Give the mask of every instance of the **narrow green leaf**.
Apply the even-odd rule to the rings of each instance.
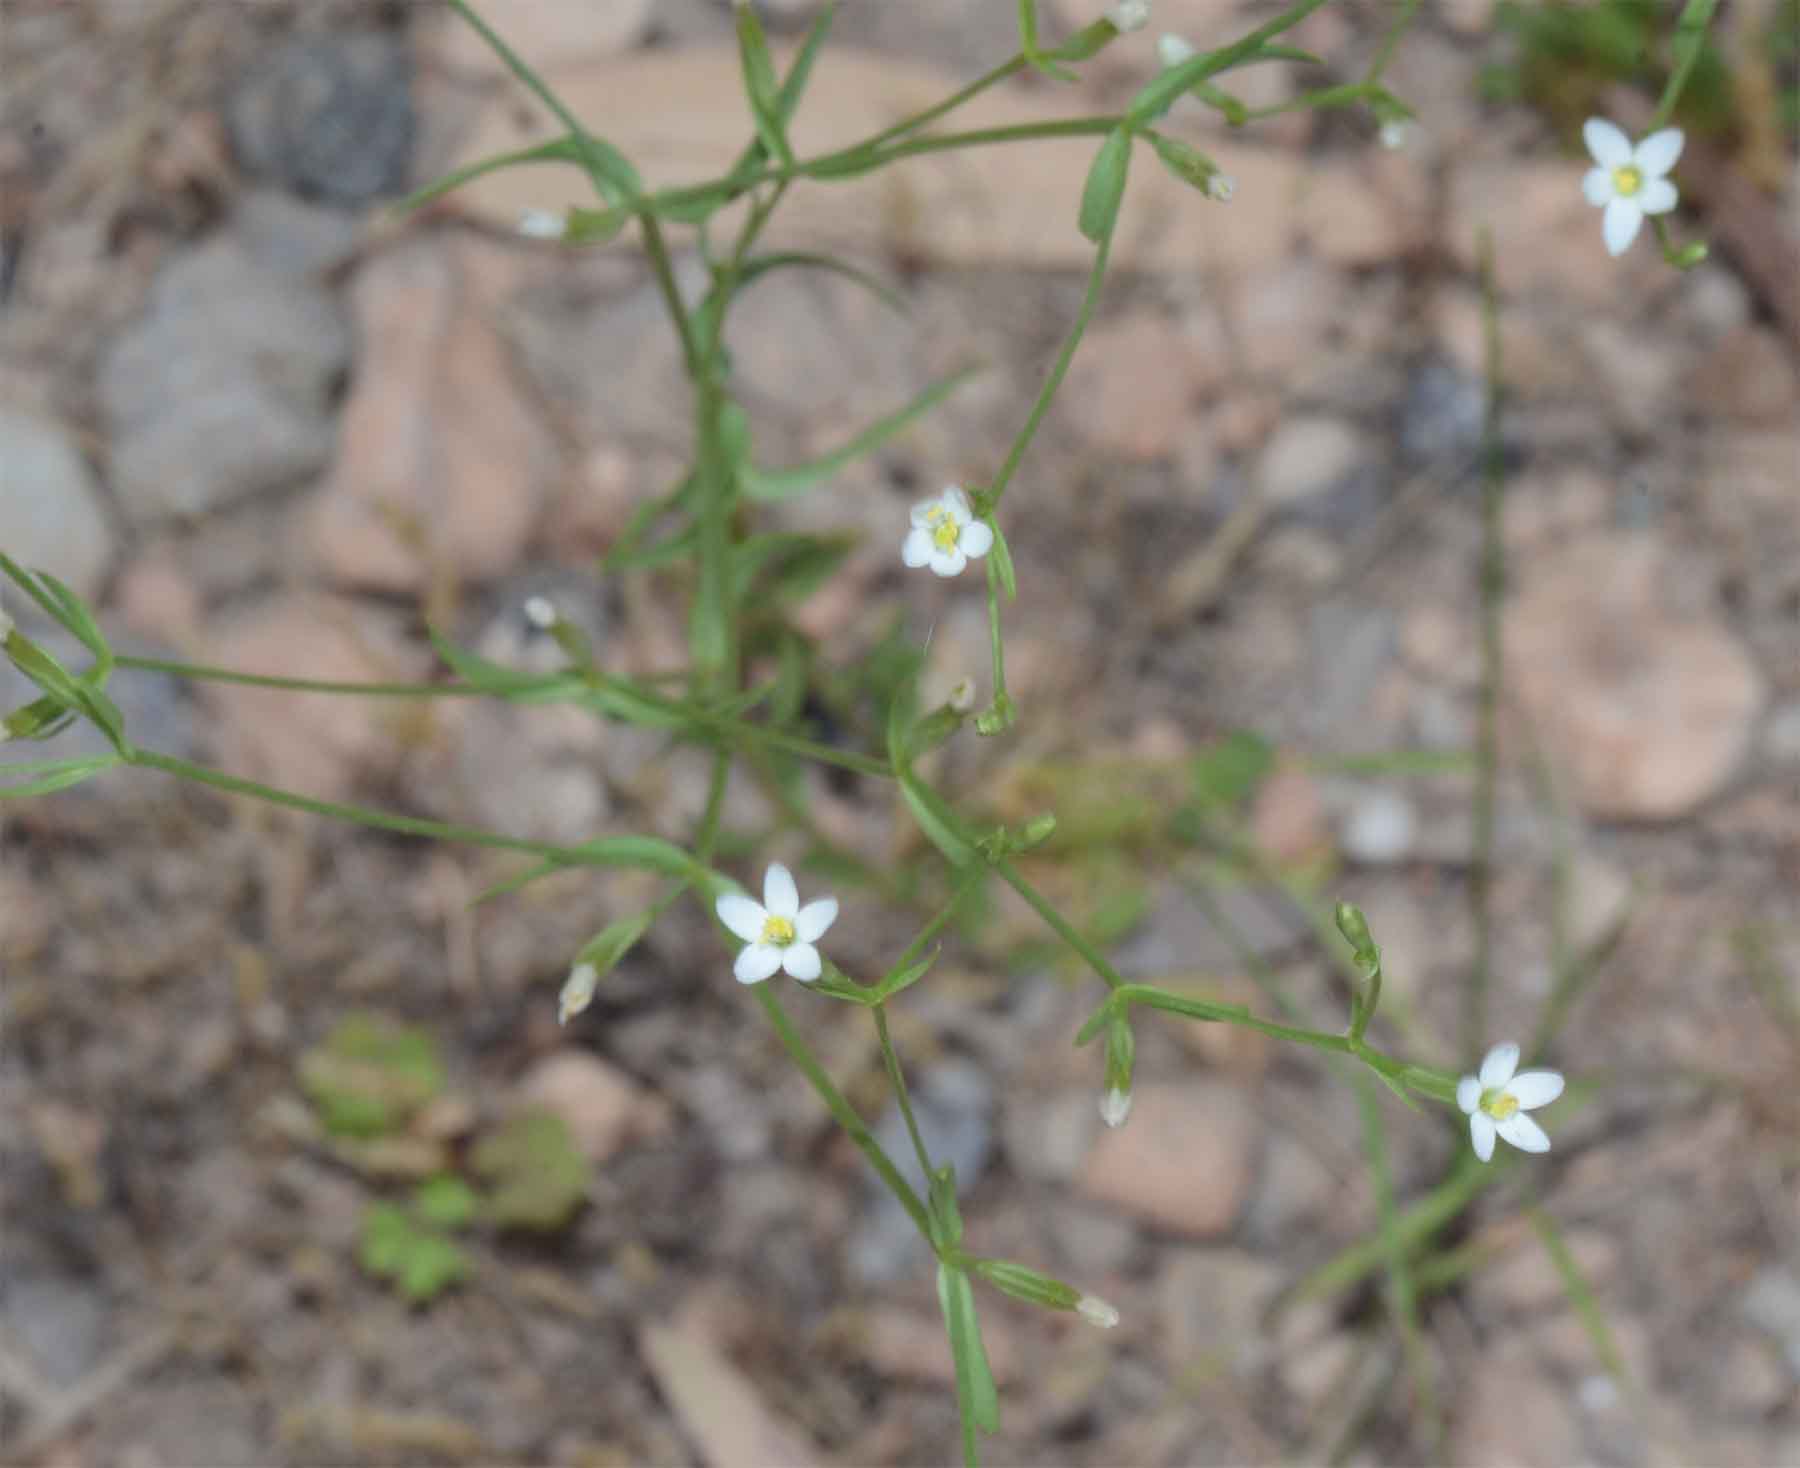
[[[787,166],[792,164],[794,156],[786,135],[784,118],[781,113],[773,65],[762,24],[755,6],[741,1],[734,6],[741,68],[747,97],[760,141],[768,154]]]
[[[903,408],[867,428],[842,447],[808,463],[780,470],[763,470],[746,463],[740,471],[740,482],[747,497],[761,501],[783,500],[809,491],[864,455],[872,453],[953,392],[980,369],[969,366],[931,385]]]
[[[1111,236],[1124,193],[1130,159],[1132,138],[1130,130],[1122,124],[1109,134],[1097,152],[1086,179],[1080,206],[1078,221],[1081,233],[1095,244]]]
[[[1553,1218],[1540,1207],[1529,1210],[1532,1222],[1561,1279],[1570,1302],[1594,1346],[1596,1354],[1607,1371],[1621,1387],[1634,1392],[1637,1385],[1632,1379],[1605,1314]]]
[[[59,619],[62,625],[94,655],[102,669],[110,668],[112,659],[110,650],[100,626],[85,603],[65,584],[48,572],[38,572],[39,580],[61,611]]]
[[[997,522],[991,516],[987,522],[994,535],[994,543],[990,554],[1004,594],[1009,602],[1017,598],[1016,573],[1008,544]]]
[[[743,264],[738,276],[740,290],[762,276],[774,270],[785,268],[814,268],[832,271],[862,286],[883,303],[902,315],[909,314],[909,304],[898,291],[869,272],[828,254],[802,251],[785,251],[754,256]]]
[[[573,245],[606,243],[617,237],[632,216],[631,210],[622,206],[615,206],[599,211],[573,207],[566,212],[563,242]]]
[[[468,182],[490,173],[525,164],[555,162],[581,163],[581,152],[573,138],[565,136],[539,145],[487,157],[453,171],[421,187],[392,206],[394,212],[408,212],[434,200]]]
[[[883,978],[875,987],[874,998],[879,1001],[884,1001],[905,990],[922,978],[935,962],[937,955],[936,950],[931,954]]]
[[[30,761],[0,764],[0,789],[0,800],[13,799],[46,794],[70,787],[122,762],[119,754],[110,753],[57,760]],[[21,782],[15,779],[20,775],[36,776]]]

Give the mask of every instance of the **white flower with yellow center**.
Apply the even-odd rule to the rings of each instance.
[[[1566,1081],[1559,1071],[1533,1070],[1515,1074],[1521,1047],[1511,1042],[1493,1046],[1484,1057],[1477,1075],[1464,1075],[1458,1083],[1457,1098],[1460,1109],[1469,1116],[1472,1146],[1482,1162],[1491,1160],[1497,1136],[1523,1151],[1541,1153],[1550,1150],[1550,1140],[1539,1124],[1524,1113],[1544,1107],[1561,1095]]]
[[[911,509],[911,528],[903,543],[902,556],[905,565],[915,568],[927,566],[940,577],[956,576],[965,568],[969,559],[986,556],[995,539],[990,526],[974,520],[968,498],[960,486],[950,485],[936,498],[920,502]]]
[[[1685,141],[1681,129],[1667,128],[1655,132],[1633,146],[1626,134],[1614,124],[1601,118],[1590,118],[1583,126],[1583,136],[1595,164],[1583,178],[1583,192],[1589,203],[1603,209],[1603,237],[1610,256],[1620,256],[1636,237],[1646,215],[1661,215],[1674,209],[1678,200],[1677,188],[1665,176],[1677,162]]]
[[[721,894],[714,905],[723,924],[746,944],[735,959],[734,975],[741,984],[761,983],[781,968],[802,983],[819,979],[823,964],[815,943],[831,927],[838,913],[838,901],[831,896],[800,906],[796,883],[786,866],[773,862],[765,874],[764,901],[760,904],[740,893]]]

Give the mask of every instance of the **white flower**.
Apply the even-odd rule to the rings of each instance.
[[[716,900],[716,912],[726,927],[746,944],[735,959],[734,974],[741,984],[761,983],[782,968],[799,981],[810,982],[819,979],[823,964],[815,942],[831,927],[838,913],[838,901],[831,896],[800,906],[795,880],[785,866],[773,862],[766,871],[762,905],[739,893],[724,894]]]
[[[1237,185],[1234,176],[1220,170],[1216,170],[1207,177],[1204,189],[1206,196],[1218,202],[1228,202],[1235,193]]]
[[[547,598],[540,596],[534,596],[527,599],[523,606],[524,615],[532,625],[544,631],[553,627],[559,619],[558,613],[553,603]]]
[[[993,545],[994,536],[990,527],[974,520],[968,499],[959,485],[949,485],[937,498],[920,502],[911,509],[911,528],[903,543],[902,559],[909,568],[927,566],[941,578],[960,574],[970,558],[984,557]]]
[[[1583,178],[1583,192],[1590,204],[1604,208],[1603,235],[1609,255],[1620,256],[1636,237],[1645,215],[1660,215],[1676,208],[1678,189],[1665,177],[1681,155],[1685,137],[1679,128],[1666,128],[1651,134],[1634,147],[1625,133],[1610,121],[1591,117],[1583,126],[1583,137],[1596,165]]]
[[[566,234],[566,218],[564,214],[542,209],[528,208],[522,211],[517,227],[517,233],[528,238],[548,240],[561,240]]]
[[[559,994],[558,1025],[566,1025],[568,1019],[586,1009],[592,1001],[599,978],[598,970],[592,963],[582,962],[573,967]]]
[[[1117,1325],[1120,1318],[1118,1310],[1108,1302],[1098,1296],[1084,1295],[1076,1302],[1075,1311],[1091,1324],[1103,1329],[1110,1329]]]
[[[1550,1150],[1550,1140],[1539,1124],[1523,1113],[1546,1106],[1562,1093],[1565,1083],[1562,1073],[1546,1070],[1533,1070],[1515,1074],[1521,1048],[1515,1043],[1503,1043],[1488,1050],[1477,1075],[1463,1075],[1457,1087],[1457,1101],[1462,1111],[1470,1117],[1470,1134],[1475,1153],[1484,1163],[1492,1158],[1496,1135],[1523,1151],[1538,1153]]]
[[[1379,131],[1379,141],[1384,148],[1394,152],[1406,147],[1412,129],[1406,121],[1398,119],[1391,119],[1381,124]]]
[[[1150,0],[1124,0],[1111,8],[1107,17],[1120,34],[1133,32],[1142,28],[1147,24],[1150,14]]]
[[[1159,60],[1165,69],[1176,67],[1193,58],[1196,53],[1193,47],[1178,35],[1166,33],[1156,41],[1156,49]]]
[[[1099,1112],[1106,1125],[1115,1129],[1121,1127],[1130,1115],[1133,1103],[1132,1091],[1113,1086],[1102,1095],[1099,1104]]]

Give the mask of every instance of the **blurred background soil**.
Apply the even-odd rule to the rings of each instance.
[[[992,1298],[983,1319],[1003,1398],[993,1463],[1800,1463],[1800,456],[1793,142],[1753,104],[1784,82],[1750,41],[1779,8],[1727,0],[1718,37],[1760,122],[1689,143],[1675,236],[1715,242],[1710,263],[1678,275],[1645,240],[1614,262],[1582,197],[1574,115],[1483,98],[1483,72],[1517,57],[1486,0],[1428,3],[1388,75],[1421,120],[1392,152],[1364,114],[1288,114],[1235,135],[1191,103],[1174,124],[1237,176],[1229,206],[1178,189],[1140,157],[1101,314],[1005,506],[1021,594],[1006,616],[1018,730],[949,746],[935,772],[952,794],[1014,820],[1053,806],[1065,825],[1033,874],[1114,947],[1122,969],[1269,1008],[1269,974],[1309,1024],[1343,1024],[1341,974],[1291,893],[1362,903],[1387,957],[1383,1039],[1426,1062],[1458,1063],[1460,994],[1473,957],[1471,749],[1478,705],[1482,337],[1476,230],[1495,231],[1506,391],[1503,756],[1496,825],[1490,1039],[1532,1036],[1562,975],[1587,974],[1547,1054],[1588,1090],[1552,1116],[1555,1151],[1498,1177],[1422,1264],[1420,1313],[1436,1400],[1420,1399],[1374,1275],[1298,1304],[1291,1287],[1377,1227],[1355,1093],[1331,1067],[1238,1029],[1141,1024],[1135,1117],[1102,1136],[1099,1054],[1069,1045],[1097,990],[1003,900],[893,1014],[935,1151],[956,1161],[973,1248],[1044,1266],[1119,1305],[1110,1334]],[[0,1439],[6,1461],[77,1468],[284,1463],[923,1463],[954,1456],[957,1410],[928,1259],[761,1024],[689,898],[560,1031],[555,993],[579,944],[654,891],[637,878],[574,873],[471,907],[516,861],[312,820],[126,772],[6,810],[0,830]],[[607,666],[647,676],[684,658],[679,576],[596,577],[595,559],[686,464],[690,406],[646,263],[628,244],[568,253],[515,238],[517,209],[583,201],[572,169],[509,174],[408,219],[385,206],[457,160],[538,135],[534,108],[437,4],[0,0],[0,546],[90,595],[126,651],[327,680],[431,677],[427,620],[498,661],[556,665],[520,608],[547,592],[588,628]],[[836,276],[789,270],[758,281],[734,316],[733,370],[764,465],[817,455],[963,364],[986,370],[894,443],[768,521],[856,539],[842,570],[795,613],[835,667],[903,632],[929,644],[927,695],[988,671],[981,594],[900,567],[907,504],[949,480],[991,476],[1078,306],[1090,252],[1073,223],[1090,141],[923,158],[853,186],[802,185],[774,239],[839,250],[897,286],[904,315]],[[303,697],[129,672],[112,683],[137,742],[300,791],[566,842],[633,830],[686,838],[703,803],[705,755],[568,710]],[[725,6],[707,0],[491,0],[487,16],[658,184],[716,174],[749,136]],[[427,1176],[468,1173],[528,1106],[559,1116],[579,1157],[567,1221],[460,1233],[461,1283],[416,1306],[366,1269],[371,1211]],[[846,3],[796,128],[802,154],[870,132],[948,92],[1015,47],[1012,5]],[[1157,0],[1151,29],[1111,49],[1076,89],[1027,75],[973,113],[992,123],[1116,108],[1152,72],[1157,31],[1218,45],[1278,6]],[[349,1145],[319,1118],[347,1015],[415,1026],[430,1082],[381,1144]],[[1162,840],[1195,758],[1242,729],[1280,751],[1241,814],[1261,880]],[[929,867],[884,785],[808,775],[813,832],[888,876]],[[802,869],[802,888],[843,897],[830,954],[853,973],[883,969],[916,922],[894,893]],[[797,1019],[848,1093],[891,1132],[879,1055],[861,1015],[788,991]],[[1466,1145],[1453,1126],[1381,1101],[1400,1206],[1426,1198]],[[745,879],[810,842],[754,779],[732,784],[723,860]],[[1357,79],[1392,9],[1356,0],[1314,14],[1292,39]],[[1553,1217],[1611,1332],[1598,1346],[1526,1211]],[[1233,74],[1253,106],[1291,94],[1294,66]],[[785,45],[814,7],[765,7]],[[1648,101],[1615,87],[1612,114],[1641,123]]]

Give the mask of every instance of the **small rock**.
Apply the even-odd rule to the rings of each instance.
[[[1281,765],[1258,787],[1250,812],[1250,834],[1257,847],[1282,866],[1294,866],[1311,862],[1330,850],[1331,835],[1323,799],[1316,779],[1302,765],[1287,763]]]
[[[63,430],[53,421],[0,405],[0,463],[6,467],[0,482],[0,547],[26,568],[51,572],[84,598],[95,598],[113,556],[113,539],[94,474]],[[8,582],[7,600],[19,594]]]
[[[1182,1362],[1216,1361],[1242,1376],[1252,1371],[1266,1348],[1264,1318],[1284,1279],[1277,1265],[1239,1249],[1170,1249],[1155,1291],[1167,1357]]]
[[[1385,787],[1368,787],[1358,791],[1343,810],[1339,825],[1339,840],[1344,853],[1351,861],[1367,865],[1390,865],[1405,861],[1413,852],[1419,824],[1416,807],[1405,795]]]
[[[1101,1125],[1093,1093],[1066,1091],[1043,1096],[1015,1097],[1005,1107],[1004,1138],[1009,1160],[1021,1176],[1045,1182],[1065,1182],[1076,1175]]]
[[[211,735],[226,765],[247,776],[321,799],[343,799],[364,775],[393,768],[406,748],[392,710],[377,701],[209,682],[201,696],[214,712]],[[242,670],[326,681],[402,681],[423,676],[427,661],[367,610],[322,597],[282,594],[249,611],[238,613],[203,639],[201,660]]]
[[[521,558],[543,508],[557,452],[548,431],[513,380],[504,347],[478,312],[461,301],[459,271],[430,240],[382,256],[358,276],[353,294],[364,350],[344,417],[338,457],[329,481],[307,512],[307,533],[325,574],[342,583],[391,591],[417,591],[435,573],[480,581],[502,574]]]
[[[1568,897],[1569,939],[1576,953],[1590,953],[1615,935],[1630,909],[1631,880],[1618,868],[1589,852],[1582,852],[1572,864]]]
[[[1237,948],[1220,933],[1183,888],[1172,883],[1158,892],[1149,916],[1113,953],[1115,964],[1129,977],[1159,982],[1171,973],[1230,971],[1242,962]],[[1294,946],[1306,932],[1305,922],[1277,892],[1234,884],[1217,886],[1213,894],[1216,904],[1243,944],[1260,957],[1268,958]]]
[[[1570,1408],[1566,1391],[1550,1385],[1528,1360],[1511,1357],[1483,1362],[1462,1387],[1450,1461],[1483,1465],[1487,1468],[1563,1468],[1586,1459],[1579,1425]]]
[[[363,204],[404,187],[412,152],[415,121],[410,92],[411,64],[401,36],[371,31],[338,30],[321,34],[294,35],[275,44],[234,90],[227,105],[227,124],[233,146],[245,169],[300,194],[348,205]]]
[[[257,188],[246,190],[233,207],[229,229],[259,264],[287,276],[317,278],[350,262],[362,240],[364,229],[356,217],[334,209],[310,205],[274,188]]]
[[[1442,462],[1453,464],[1471,457],[1479,444],[1485,416],[1485,391],[1480,379],[1435,356],[1418,366],[1408,378],[1406,395],[1401,407],[1400,445],[1408,460],[1420,465]]]
[[[1718,1388],[1722,1402],[1732,1411],[1748,1416],[1763,1416],[1776,1410],[1793,1395],[1794,1375],[1766,1340],[1740,1337],[1727,1350],[1718,1367]]]
[[[1762,745],[1764,754],[1771,762],[1779,766],[1800,765],[1800,699],[1791,699],[1778,706],[1771,713],[1763,730]]]
[[[1096,451],[1137,464],[1170,459],[1191,417],[1197,377],[1188,343],[1161,311],[1139,310],[1089,331],[1073,364],[1065,387],[1075,424]]]
[[[1079,1179],[1080,1191],[1094,1199],[1120,1208],[1131,1216],[1184,1237],[1201,1239],[1221,1237],[1234,1227],[1250,1192],[1258,1130],[1257,1117],[1239,1086],[1226,1082],[1204,1081],[1182,1085],[1160,1083],[1138,1088],[1128,1124],[1099,1138]]]
[[[1134,1224],[1108,1211],[1088,1207],[1067,1200],[1059,1202],[1048,1219],[1059,1257],[1066,1265],[1067,1274],[1080,1279],[1097,1280],[1118,1274],[1127,1267],[1136,1249],[1138,1232]]]
[[[1522,1312],[1533,1311],[1566,1300],[1567,1293],[1561,1272],[1537,1238],[1531,1235],[1504,1256],[1495,1266],[1480,1273],[1474,1281],[1474,1298],[1492,1310]],[[1603,1292],[1617,1272],[1620,1255],[1619,1243],[1610,1235],[1595,1229],[1570,1229],[1564,1239],[1583,1277],[1594,1291]]]
[[[333,299],[315,286],[259,266],[240,243],[224,237],[172,261],[156,279],[145,316],[113,342],[99,368],[99,395],[111,436],[110,481],[126,518],[141,525],[169,516],[193,516],[264,491],[288,486],[320,470],[331,457],[333,400],[350,356],[350,336]]]
[[[941,1314],[924,1315],[888,1306],[863,1313],[850,1333],[853,1351],[884,1378],[946,1388],[955,1386],[955,1368]],[[999,1311],[982,1311],[982,1338],[996,1382],[1002,1385],[1019,1379],[1019,1345],[1005,1316]]]
[[[1460,618],[1440,601],[1434,599],[1417,605],[1406,616],[1399,630],[1399,649],[1404,660],[1416,673],[1455,689],[1472,689],[1479,685],[1480,664],[1474,620]]]
[[[1340,1182],[1321,1162],[1312,1150],[1282,1130],[1272,1132],[1246,1218],[1246,1226],[1261,1237],[1279,1236],[1295,1226],[1328,1215],[1340,1191]]]
[[[1279,254],[1264,258],[1255,272],[1247,278],[1236,304],[1236,325],[1244,365],[1252,374],[1274,378],[1286,376],[1321,351],[1321,343],[1344,313],[1345,277],[1319,262],[1306,259],[1293,260],[1281,269],[1269,269],[1269,260],[1283,258]]]
[[[1733,633],[1720,619],[1670,610],[1659,595],[1669,554],[1660,543],[1644,535],[1591,537],[1539,561],[1518,601],[1507,611],[1504,643],[1510,687],[1533,722],[1539,744],[1568,768],[1577,800],[1592,814],[1624,820],[1668,820],[1687,813],[1728,784],[1749,746],[1765,693],[1762,677]]]
[[[560,70],[577,67],[636,46],[648,32],[655,7],[652,0],[607,0],[597,5],[546,4],[543,0],[485,0],[480,12],[483,19],[523,59],[552,78]],[[484,78],[498,79],[512,74],[486,41],[458,15],[443,14],[439,33],[434,37],[436,58],[443,66]]]
[[[522,1106],[543,1107],[563,1119],[578,1147],[595,1163],[605,1162],[617,1152],[633,1122],[639,1093],[633,1080],[588,1051],[568,1048],[551,1053],[534,1063],[518,1082],[515,1099]]]
[[[1385,160],[1378,157],[1322,165],[1311,171],[1301,203],[1302,228],[1314,254],[1332,266],[1362,268],[1389,263],[1404,253],[1412,242],[1417,217],[1380,185],[1376,176],[1384,170]]]
[[[1363,456],[1362,438],[1352,426],[1334,418],[1314,415],[1288,419],[1278,427],[1258,458],[1256,473],[1266,497],[1277,506],[1290,506],[1325,493],[1357,467]]]
[[[1712,415],[1751,425],[1793,425],[1800,410],[1800,382],[1787,349],[1774,331],[1762,326],[1746,325],[1730,332],[1699,364],[1692,378],[1695,403]]]
[[[1344,1331],[1335,1331],[1301,1347],[1282,1351],[1277,1371],[1282,1390],[1305,1412],[1316,1412],[1345,1380],[1348,1371],[1364,1350],[1356,1336]]]
[[[1790,1370],[1800,1376],[1800,1278],[1790,1271],[1774,1265],[1760,1271],[1746,1288],[1740,1304],[1740,1311],[1746,1320],[1775,1338],[1785,1352]]]

